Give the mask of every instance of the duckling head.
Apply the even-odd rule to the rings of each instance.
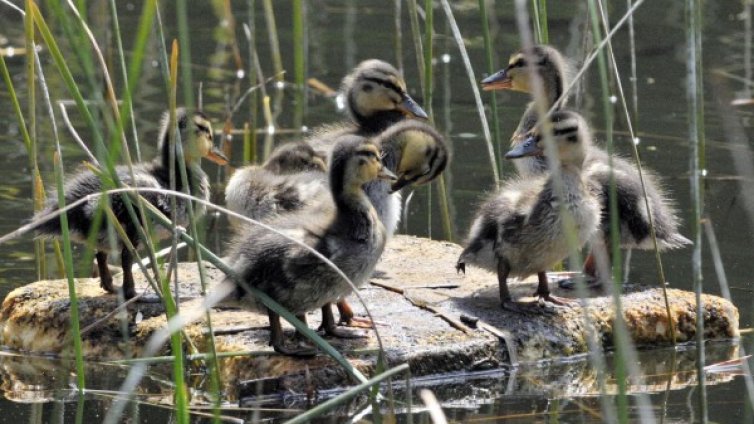
[[[190,113],[184,108],[176,108],[176,120],[180,134],[180,139],[183,144],[185,157],[187,162],[192,162],[202,158],[206,158],[220,165],[226,165],[228,161],[224,154],[213,144],[213,132],[211,123],[206,116],[201,112],[197,111]],[[169,142],[169,131],[170,121],[169,112],[164,112],[162,120],[160,134],[160,150],[169,153],[169,149],[166,148]]]
[[[571,73],[570,66],[560,52],[551,46],[543,45],[534,45],[530,52],[519,51],[510,56],[508,65],[501,70],[489,76],[481,81],[482,87],[486,91],[505,89],[530,93],[532,92],[530,74],[531,65],[534,69],[538,73],[544,85],[544,89],[552,103],[561,96],[565,86],[567,77]]]
[[[552,113],[550,120],[552,127],[553,140],[557,149],[559,159],[561,164],[582,167],[591,138],[587,124],[579,114],[569,110],[560,110]],[[525,135],[524,141],[506,153],[505,158],[513,159],[531,156],[545,156],[545,141],[541,123]]]
[[[337,144],[332,153],[330,161],[330,180],[331,190],[336,197],[342,193],[352,194],[361,191],[364,184],[377,179],[382,179],[390,181],[394,181],[398,178],[382,164],[380,152],[376,144],[362,137],[349,135]]]
[[[327,168],[324,157],[316,152],[309,144],[302,142],[285,143],[276,149],[272,156],[270,156],[263,166],[267,170],[276,174],[290,174],[311,171],[315,171],[326,172]]]
[[[384,149],[395,148],[399,149],[398,162],[395,169],[398,178],[391,186],[391,190],[395,192],[409,185],[422,185],[435,179],[446,167],[449,161],[449,154],[445,140],[433,127],[425,123],[413,120],[400,123],[390,127],[374,141]]]
[[[427,114],[407,93],[406,84],[399,72],[391,65],[383,61],[375,59],[371,59],[362,62],[355,68],[353,72],[344,78],[341,90],[346,95],[349,112],[354,120],[361,126],[378,131],[383,128],[369,128],[379,123],[392,123],[400,120],[407,116],[415,118],[427,119]]]

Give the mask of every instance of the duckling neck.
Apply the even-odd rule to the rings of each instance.
[[[336,231],[340,233],[345,234],[350,238],[365,242],[370,240],[375,230],[375,226],[380,225],[374,208],[363,190],[360,186],[348,186],[339,192],[333,191],[333,197],[335,201],[337,209],[334,224]]]
[[[206,175],[201,168],[200,164],[186,155],[188,154],[184,149],[183,153],[185,160],[182,162],[185,164],[189,189],[190,194],[196,194],[197,190],[201,190]],[[163,142],[160,156],[155,161],[155,169],[164,183],[166,187],[169,187],[170,181],[171,162],[170,151],[170,144],[166,139]],[[183,191],[185,186],[180,169],[181,163],[176,150],[173,160],[175,176],[175,187],[176,191]]]

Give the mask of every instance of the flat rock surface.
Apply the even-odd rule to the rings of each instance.
[[[612,341],[614,310],[612,297],[597,292],[582,304],[586,307],[560,308],[523,314],[504,311],[499,306],[496,276],[480,269],[468,268],[466,275],[456,273],[454,265],[461,248],[456,244],[406,236],[396,236],[390,242],[371,284],[361,289],[360,293],[375,320],[389,366],[409,362],[413,376],[488,369],[513,361],[525,362],[588,352],[588,333],[595,333],[597,342],[610,349]],[[224,309],[212,312],[212,320],[219,352],[256,352],[223,360],[223,380],[232,395],[239,386],[242,394],[301,387],[304,382],[321,389],[353,383],[342,369],[324,354],[305,360],[275,355],[267,344],[269,335],[266,316],[245,311]],[[0,312],[0,343],[10,350],[70,355],[69,307],[68,290],[66,280],[36,282],[15,290],[6,297]],[[98,279],[77,278],[85,356],[99,359],[117,359],[139,355],[152,333],[166,324],[160,304],[136,303],[114,314],[118,300],[100,290]],[[670,316],[669,321],[661,289],[653,288],[622,295],[623,316],[635,344],[639,346],[669,345],[672,325],[678,342],[693,340],[695,332],[695,304],[693,292],[668,289]],[[731,303],[715,296],[703,295],[706,339],[723,339],[738,337],[738,311]],[[328,339],[359,369],[368,375],[373,372],[378,342],[371,330],[365,339]],[[179,285],[183,309],[199,299],[199,287],[196,263],[179,264]],[[185,332],[203,352],[206,324],[199,322],[186,327]],[[509,282],[513,297],[525,297],[534,292],[536,281]],[[207,276],[212,284],[221,281],[224,274],[207,264]],[[462,315],[478,318],[478,326],[472,329],[459,321]],[[309,325],[313,328],[319,325],[319,311],[308,314]],[[363,306],[351,295],[350,302],[358,314],[364,314]],[[143,277],[139,272],[135,274],[137,289],[147,287]],[[551,288],[555,294],[574,297],[575,293],[559,291],[553,282]],[[162,354],[169,354],[169,346],[164,346]]]

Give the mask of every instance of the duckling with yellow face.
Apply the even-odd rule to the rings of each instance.
[[[680,224],[674,204],[654,173],[645,167],[643,171],[644,181],[649,203],[647,210],[637,167],[632,161],[618,156],[612,156],[612,172],[615,177],[619,225],[618,239],[622,248],[649,250],[655,248],[651,238],[650,215],[654,224],[659,250],[680,248],[692,242],[679,233]],[[484,79],[481,84],[485,90],[509,89],[514,91],[531,92],[530,73],[532,69],[541,77],[548,109],[557,103],[559,108],[563,108],[567,98],[561,98],[571,73],[571,66],[559,51],[551,46],[541,45],[533,47],[529,54],[521,51],[512,55],[507,67]],[[610,246],[609,200],[610,186],[610,166],[607,152],[596,146],[590,145],[586,151],[585,176],[594,190],[600,192],[602,201],[601,230],[605,246]],[[536,126],[539,117],[533,102],[528,105],[511,140],[511,145],[516,146],[524,141],[523,135]],[[519,174],[523,176],[547,173],[547,161],[540,157],[523,158],[515,162]],[[591,254],[586,260],[584,270],[593,283],[599,283],[594,258]],[[573,287],[572,281],[564,281],[563,288]]]
[[[381,164],[378,147],[361,136],[348,135],[340,138],[334,147],[330,161],[329,184],[334,209],[293,213],[280,216],[270,222],[276,229],[314,249],[329,259],[357,285],[363,285],[371,274],[384,249],[387,235],[385,229],[364,190],[364,185],[377,179],[394,180],[395,176]],[[351,288],[340,276],[311,252],[277,233],[257,226],[247,226],[241,230],[230,248],[229,262],[245,283],[263,291],[297,316],[303,317],[305,313],[333,302],[351,292]],[[278,314],[267,310],[270,319],[271,345],[279,352],[292,355],[312,355],[312,349],[286,346]],[[265,307],[239,287],[235,300],[243,307],[254,310],[266,311]],[[323,315],[323,326],[329,332],[335,325],[331,310],[329,315]]]
[[[567,257],[572,247],[568,243],[567,231],[575,231],[580,249],[596,232],[600,217],[599,201],[588,187],[583,174],[583,167],[591,136],[584,120],[577,113],[563,110],[552,113],[553,139],[557,148],[563,192],[562,197],[557,193],[555,176],[549,174],[524,176],[506,182],[500,190],[491,196],[481,205],[470,230],[467,243],[455,266],[462,272],[469,263],[497,273],[501,305],[505,310],[522,311],[529,305],[512,299],[507,284],[507,278],[511,276],[523,278],[536,273],[539,278],[539,284],[535,294],[543,304],[566,305],[571,301],[551,296],[545,271]],[[544,156],[544,141],[539,127],[535,127],[523,140],[506,154],[506,158],[517,160],[533,156]],[[567,229],[561,211],[563,206],[571,216],[572,227]]]
[[[200,158],[207,158],[221,165],[227,163],[226,157],[214,146],[211,123],[202,112],[190,113],[180,107],[176,112],[176,117],[188,179],[188,192],[192,195],[208,201],[210,195],[208,178],[200,165]],[[94,197],[66,212],[72,239],[84,244],[92,231],[99,200],[97,196],[104,189],[100,177],[86,167],[66,179],[64,190],[65,203],[70,204],[88,196]],[[114,169],[122,184],[133,188],[170,189],[171,150],[169,140],[169,117],[167,111],[163,116],[159,137],[158,155],[153,161],[133,165],[133,179],[127,166],[119,166]],[[171,195],[154,192],[142,192],[142,196],[168,217],[175,215],[178,225],[188,225],[187,199],[175,198],[175,211],[171,205]],[[100,277],[100,286],[109,293],[114,293],[113,279],[106,262],[109,250],[107,225],[99,227],[95,240],[96,256]],[[32,219],[40,223],[36,230],[38,235],[44,237],[59,237],[62,232],[58,217],[43,221],[43,217],[58,210],[57,196],[53,194],[49,198],[47,206]],[[141,241],[137,229],[127,212],[122,195],[110,195],[110,206],[133,246],[137,247]],[[132,271],[132,254],[121,240],[119,244],[123,274],[123,294],[127,300],[135,296]],[[186,187],[178,175],[175,179],[175,190],[184,192]],[[195,216],[201,216],[205,211],[204,205],[196,204]],[[158,231],[157,236],[163,238],[168,235],[168,231]],[[173,169],[178,170],[180,165],[176,162]],[[175,161],[180,156],[174,151]]]

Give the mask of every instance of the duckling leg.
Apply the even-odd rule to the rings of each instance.
[[[121,261],[123,276],[123,281],[122,286],[124,297],[127,300],[133,298],[136,294],[134,286],[133,276],[132,272],[133,258],[130,251],[124,246],[121,253]]]
[[[374,328],[374,324],[369,318],[356,317],[352,309],[348,303],[345,299],[342,299],[336,303],[336,305],[339,311],[340,319],[339,324],[351,327],[370,328]]]
[[[322,312],[322,323],[321,328],[325,333],[327,335],[340,338],[364,338],[368,336],[364,331],[339,327],[336,323],[332,310],[331,304],[327,303],[321,308]]]
[[[269,309],[268,310],[268,317],[270,325],[270,344],[276,352],[284,355],[302,357],[312,357],[316,355],[316,349],[310,346],[300,346],[293,348],[285,346],[285,338],[279,314]]]
[[[541,304],[543,302],[552,304],[558,306],[570,306],[578,301],[573,299],[554,296],[550,294],[547,276],[545,272],[538,272],[538,280],[539,280],[537,289],[534,296],[538,296]]]
[[[510,268],[507,262],[503,258],[498,258],[497,268],[497,272],[499,287],[499,293],[502,309],[523,314],[527,314],[531,311],[524,306],[526,305],[513,300],[507,285],[507,278],[510,272]]]
[[[109,293],[115,293],[115,290],[112,284],[112,275],[109,269],[107,262],[107,253],[102,251],[96,251],[96,258],[100,279],[100,285],[102,289]]]

